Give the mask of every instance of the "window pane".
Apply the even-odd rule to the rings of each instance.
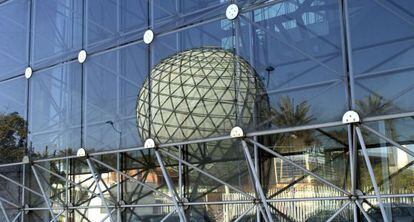
[[[414,95],[413,86],[414,79],[413,70],[414,61],[412,59],[414,55],[413,43],[414,37],[414,20],[412,16],[414,12],[414,2],[409,0],[397,1],[364,1],[350,0],[348,8],[352,49],[352,67],[355,78],[355,99],[356,109],[364,116],[371,116],[412,111],[414,107],[411,99]]]
[[[348,157],[348,150],[347,131],[346,127],[334,127],[330,128],[322,128],[314,130],[299,131],[287,133],[264,136],[262,141],[268,141],[266,145],[275,152],[281,154],[291,161],[345,190],[349,190],[350,186],[350,173]],[[298,198],[307,198],[321,196],[330,197],[343,196],[343,193],[327,185],[313,176],[306,173],[295,165],[264,150],[260,150],[262,166],[262,172],[264,176],[264,186],[268,188],[267,195],[269,199]]]
[[[148,1],[124,0],[120,1],[106,0],[99,1],[93,0],[87,0],[86,3],[87,12],[85,20],[86,38],[86,43],[88,52],[111,47],[109,46],[120,44],[125,42],[142,38],[143,32],[147,29],[148,5]]]
[[[25,68],[28,64],[28,43],[28,25],[29,5],[27,0],[11,0],[0,5],[0,79],[5,79],[23,73]]]
[[[30,80],[29,120],[30,140],[29,147],[35,157],[38,158],[50,156],[60,156],[71,152],[74,153],[80,146],[81,102],[81,67],[77,61],[57,66],[39,72],[35,72]]]
[[[151,72],[151,83],[150,100],[151,112],[139,111],[138,116],[147,117],[151,116],[150,130],[152,137],[157,138],[160,143],[216,136],[226,134],[236,123],[234,100],[236,95],[234,85],[234,79],[235,67],[234,62],[236,58],[230,49],[233,47],[231,24],[227,21],[217,21],[156,38],[151,49],[152,55],[151,64],[153,68]]]
[[[152,23],[156,32],[162,32],[197,22],[219,17],[220,16],[224,17],[226,8],[228,0],[172,0],[168,1],[158,0],[153,0],[152,3],[152,10],[153,14]]]
[[[18,78],[0,82],[0,163],[20,162],[25,154],[26,150],[27,136],[26,105],[26,80],[21,77]]]
[[[381,193],[386,194],[405,194],[414,192],[414,157],[383,139],[366,129],[362,128],[363,137],[366,144],[368,153],[375,176],[378,185]],[[365,124],[380,134],[384,135],[389,139],[393,140],[412,152],[414,152],[414,146],[413,142],[414,134],[414,121],[412,117],[405,118],[395,119],[372,122]],[[374,190],[370,181],[366,165],[361,163],[360,172],[361,176],[360,178],[361,190],[368,194],[373,194]],[[362,152],[359,153],[360,162],[364,163]]]
[[[33,0],[32,25],[32,60],[31,62],[33,67],[42,67],[71,59],[76,58],[78,52],[82,47],[82,0],[52,0],[48,1],[38,0]]]
[[[270,112],[263,112],[259,107],[257,112],[258,118],[257,129],[270,127],[281,128],[285,127],[333,121],[339,120],[347,107],[346,86],[342,54],[341,25],[339,13],[339,7],[336,1],[315,1],[311,4],[301,1],[296,2],[288,1],[282,1],[266,7],[257,9],[243,14],[236,30],[239,37],[237,46],[239,54],[251,65],[261,81],[257,85],[262,88],[263,95],[268,97]]]
[[[142,85],[148,74],[147,67],[148,50],[146,44],[135,44],[127,47],[115,50],[88,58],[85,71],[85,125],[84,129],[85,141],[85,147],[89,149],[96,150],[120,148],[137,146],[141,144],[136,124],[136,105],[139,92]]]

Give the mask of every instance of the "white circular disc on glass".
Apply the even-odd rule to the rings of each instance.
[[[87,56],[87,52],[85,50],[81,50],[78,54],[78,62],[80,63],[84,63],[86,60]]]
[[[226,12],[226,18],[230,20],[233,20],[238,16],[239,12],[239,7],[235,4],[231,4],[227,7]]]
[[[86,155],[86,150],[83,148],[79,148],[77,151],[77,156],[80,157],[85,157]]]
[[[32,68],[31,67],[27,67],[25,70],[25,75],[26,79],[29,79],[32,75]]]
[[[154,35],[153,31],[149,29],[150,30],[146,30],[143,37],[144,43],[149,44],[153,41],[154,37]]]

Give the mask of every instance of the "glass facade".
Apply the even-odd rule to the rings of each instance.
[[[414,61],[414,1],[410,0],[44,0],[0,0],[0,221],[92,221],[224,221],[411,221],[414,216]],[[78,56],[81,49],[87,52],[86,60],[80,62]],[[147,37],[150,29],[154,39]]]

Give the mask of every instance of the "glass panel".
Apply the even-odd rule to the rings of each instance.
[[[414,109],[411,99],[414,94],[413,89],[413,67],[414,63],[412,59],[414,52],[413,46],[414,28],[414,20],[412,16],[414,12],[414,2],[409,0],[399,1],[366,1],[350,0],[348,8],[352,49],[352,58],[353,70],[355,78],[355,98],[356,107],[362,116],[372,116],[410,111]]]
[[[151,117],[150,129],[153,137],[160,143],[215,136],[221,135],[228,132],[236,124],[235,105],[235,81],[233,81],[235,70],[234,62],[236,58],[232,52],[225,50],[232,47],[231,23],[218,21],[206,24],[158,38],[154,41],[152,63],[154,67],[151,72],[151,89],[150,93]],[[150,117],[147,108],[148,101],[140,101],[138,107],[138,125],[145,123],[145,119]],[[148,81],[145,88],[149,88]],[[147,93],[147,90],[140,93]],[[144,131],[145,135],[149,133]]]
[[[236,31],[238,36],[237,51],[249,64],[260,80],[256,86],[265,90],[264,95],[268,97],[270,112],[260,112],[267,107],[259,107],[257,114],[261,120],[257,125],[258,129],[272,127],[281,128],[285,127],[332,121],[340,119],[347,106],[347,101],[342,51],[341,30],[341,23],[339,13],[339,7],[337,1],[282,1],[269,6],[244,13],[236,26]]]
[[[20,210],[17,209],[17,208],[6,203],[3,203],[4,208],[6,213],[5,214],[7,215],[1,214],[0,216],[0,220],[5,221],[10,220],[10,221],[14,220],[18,222],[21,217],[20,214]],[[7,216],[8,219],[4,218]],[[16,217],[16,220],[15,219]]]
[[[188,212],[189,216],[189,221],[228,221],[232,222],[237,220],[240,216],[241,218],[241,219],[237,221],[246,222],[251,222],[256,221],[255,207],[251,204],[219,204],[215,205],[199,205],[189,206]],[[241,215],[246,212],[248,213],[242,217]]]
[[[30,212],[32,213],[25,215],[25,220],[33,222],[43,222],[46,220],[48,221],[53,220],[52,216],[50,215],[50,211],[48,210],[36,210]],[[65,219],[65,212],[63,212],[63,213],[58,216],[60,217],[56,217],[56,221],[64,221]],[[56,215],[62,212],[61,211],[56,211],[55,214]]]
[[[87,12],[86,25],[86,43],[88,52],[109,47],[113,45],[120,44],[125,42],[142,38],[143,31],[147,29],[148,13],[148,1],[124,0],[101,0],[103,1],[88,0],[86,3]]]
[[[30,139],[29,148],[33,153],[34,157],[39,158],[49,156],[61,156],[66,154],[75,153],[80,146],[81,128],[80,129],[81,119],[81,87],[82,77],[80,64],[76,61],[34,73],[30,80],[29,117],[29,137]]]
[[[403,197],[401,198],[383,198],[384,207],[390,221],[403,221],[412,220],[414,217],[414,212],[413,197]],[[378,221],[382,221],[382,215],[378,204],[376,199],[369,199],[369,204],[364,204],[364,206],[367,210],[368,215],[370,216],[372,220]],[[363,219],[364,222],[367,221],[364,217]]]
[[[71,167],[70,174],[69,176],[70,180],[78,184],[77,186],[71,185],[73,186],[68,187],[70,194],[70,199],[71,203],[75,206],[85,206],[90,205],[92,200],[94,200],[94,204],[101,206],[102,204],[99,198],[99,193],[95,184],[94,179],[91,173],[88,165],[84,159],[74,159],[70,161]],[[102,178],[107,178],[109,174],[104,174]],[[84,212],[86,210],[81,209],[80,212]]]
[[[227,201],[242,200],[251,200],[251,197],[255,195],[250,177],[246,160],[244,158],[243,148],[239,141],[226,140],[222,141],[195,144],[191,144],[183,146],[181,151],[184,159],[200,170],[211,175],[211,176],[206,175],[198,171],[193,167],[186,165],[183,167],[185,175],[184,192],[187,199],[191,202]],[[179,156],[177,149],[171,149],[169,153],[176,153],[175,156]],[[225,184],[218,180],[225,182]]]
[[[29,7],[28,0],[12,0],[0,4],[0,28],[1,32],[0,37],[0,79],[3,79],[23,73],[26,66],[28,66],[28,29],[28,24]]]
[[[263,141],[269,141],[267,146],[276,152],[282,154],[288,159],[321,177],[326,180],[345,190],[349,190],[350,180],[348,155],[347,129],[344,127],[337,127],[333,128],[323,128],[314,130],[302,131],[273,135],[263,138]],[[276,157],[264,150],[260,150],[261,154],[260,160],[263,164],[262,169],[262,175],[264,179],[264,187],[267,187],[268,197],[277,199],[284,198],[303,198],[327,196],[343,196],[343,193],[315,178],[309,175],[299,168],[284,160]]]
[[[0,163],[20,162],[26,152],[27,137],[26,104],[26,88],[27,84],[25,79],[21,77],[1,82],[0,83]]]
[[[153,66],[157,64],[161,60],[168,56],[187,49],[193,49],[203,47],[216,47],[220,48],[229,49],[229,50],[233,48],[233,42],[232,23],[227,20],[219,20],[187,29],[174,33],[162,36],[156,38],[151,46],[153,47],[152,62],[151,60]]]
[[[153,150],[143,150],[139,151],[129,152],[122,156],[124,173],[125,173],[137,180],[124,177],[122,185],[122,196],[126,204],[135,205],[154,205],[152,206],[163,205],[171,205],[172,203],[166,182],[158,161]],[[176,191],[181,194],[178,187],[180,178],[178,168],[178,162],[164,155],[162,155],[163,162],[166,168],[168,174]],[[167,206],[166,208],[162,207],[164,211],[171,208]],[[145,208],[146,210],[150,210],[150,208]],[[158,211],[153,213],[157,215]],[[142,186],[143,182],[146,186]],[[142,182],[138,183],[136,180]]]
[[[97,183],[102,188],[104,199],[110,207],[112,217],[125,221],[178,221],[164,175],[168,174],[189,221],[257,221],[261,214],[253,203],[257,196],[240,139],[213,141],[212,137],[227,136],[234,126],[240,126],[247,132],[338,121],[350,106],[348,91],[353,88],[355,110],[365,117],[412,111],[413,71],[414,4],[411,0],[365,1],[350,0],[340,1],[316,0],[97,0],[0,0],[0,164],[20,161],[27,152],[34,158],[57,157],[53,160],[33,165],[39,177],[37,181],[31,165],[0,168],[0,174],[18,183],[24,182],[31,190],[25,190],[0,176],[0,200],[11,222],[17,213],[23,197],[29,206],[38,208],[24,215],[26,221],[48,221],[52,219],[40,187],[44,189],[55,214],[60,214],[57,220],[94,221],[106,220],[107,211],[97,189]],[[259,181],[266,197],[274,221],[327,221],[349,198],[325,181],[350,191],[349,143],[347,125],[253,137],[256,141],[324,179],[315,178],[285,159],[277,157],[248,141],[247,152],[258,166]],[[414,217],[413,202],[414,184],[414,158],[383,139],[362,128],[373,170],[382,194],[397,194],[399,198],[383,197],[386,210],[395,221],[408,221]],[[363,123],[414,152],[414,122],[412,117]],[[119,154],[91,155],[98,160],[92,163],[100,181],[95,181],[85,158],[60,159],[74,154],[80,146],[94,152],[132,148],[136,150]],[[365,195],[375,194],[360,149],[356,168],[357,186]],[[364,209],[376,220],[381,220],[377,199],[365,196]],[[225,19],[226,6],[236,2],[242,11],[239,17],[231,21]],[[332,221],[352,221],[352,207],[348,206]],[[143,141],[152,137],[157,144],[170,144],[156,149],[142,149]],[[155,31],[154,41],[149,45],[142,43],[143,32],[149,28]],[[75,60],[81,48],[88,50],[88,58],[82,66]],[[34,68],[33,76],[27,80],[21,75],[28,64]],[[195,139],[210,139],[196,144],[171,144]],[[160,152],[166,172],[161,168],[155,150]],[[76,208],[63,213],[61,206],[72,206]],[[117,176],[117,170],[133,177]],[[344,30],[348,21],[350,40]],[[342,6],[347,6],[348,15],[344,16]],[[118,209],[119,199],[127,205]],[[3,214],[0,209],[0,221],[7,221]],[[72,185],[62,177],[78,184]],[[318,202],[313,198],[327,198]]]
[[[158,0],[151,1],[152,5],[152,13],[153,11],[152,23],[156,32],[162,32],[194,23],[199,22],[220,16],[224,17],[227,4],[228,0],[172,0],[168,1]]]
[[[319,222],[326,221],[342,207],[349,200],[327,200],[323,201],[314,201],[292,202],[280,202],[272,203],[273,210],[276,211],[276,215],[277,221],[294,221]],[[349,205],[338,215],[331,221],[335,222],[344,222],[353,221],[352,207]]]
[[[251,7],[255,7],[259,6],[264,3],[278,2],[277,1],[279,0],[235,0],[238,6],[245,10],[251,8]],[[302,2],[301,0],[300,2]]]
[[[14,181],[18,183],[22,183],[22,170],[23,166],[18,166],[4,167],[4,166],[0,168],[0,173],[2,176],[2,178],[0,178],[0,197],[17,206],[21,205],[22,193],[22,189],[14,184],[14,183],[10,181]],[[5,201],[0,202],[4,205],[3,206],[7,208],[16,208]],[[3,176],[5,177],[7,178],[3,178]]]
[[[67,185],[63,178],[67,178],[67,164],[65,160],[58,160],[60,161],[55,161],[39,163],[27,168],[28,180],[29,187],[36,187],[35,191],[38,191],[38,194],[42,194],[40,187],[41,186],[47,197],[50,202],[51,206],[57,208],[64,206],[68,202],[67,195],[65,188]],[[29,194],[29,198],[28,203],[31,207],[48,207],[44,200],[43,196],[31,193],[28,190]],[[39,180],[39,182],[36,178],[36,174]]]
[[[32,25],[32,55],[31,62],[33,67],[37,68],[67,60],[77,58],[77,53],[82,47],[82,0],[50,0],[52,1],[35,0],[33,2]]]
[[[143,142],[139,137],[136,122],[136,110],[137,96],[144,81],[148,74],[147,68],[148,60],[147,46],[143,44],[135,44],[127,47],[111,51],[88,58],[85,68],[85,119],[84,134],[85,148],[96,151],[107,149],[121,148],[137,146]]]
[[[131,222],[141,222],[164,221],[161,219],[166,218],[165,222],[171,222],[180,221],[178,215],[175,213],[167,217],[166,217],[171,211],[175,209],[174,206],[169,205],[171,206],[159,206],[151,207],[151,206],[136,208],[127,208],[123,214],[122,221]]]
[[[366,143],[368,153],[374,172],[376,181],[379,187],[381,193],[388,194],[392,193],[395,194],[414,193],[414,157],[367,130],[363,128],[361,129]],[[367,123],[368,126],[377,132],[396,142],[414,152],[414,148],[412,139],[414,135],[413,128],[414,120],[410,117],[397,119]],[[362,153],[360,151],[359,156],[359,160],[361,164],[360,173],[360,179],[361,189],[368,194],[374,194],[374,190],[372,186]]]

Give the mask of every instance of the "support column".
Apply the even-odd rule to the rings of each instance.
[[[24,208],[25,204],[25,193],[26,193],[24,188],[21,188],[21,205],[20,216],[21,214],[20,222],[24,222],[25,216]],[[22,181],[21,181],[23,186],[25,186],[26,182],[26,168],[27,164],[24,164],[20,167],[22,167]],[[28,162],[28,158],[26,155],[24,158],[27,158],[27,162]],[[24,159],[23,160],[24,163]]]
[[[270,221],[269,222],[273,221],[272,219],[272,215],[269,208],[267,200],[262,188],[259,177],[258,177],[256,168],[252,159],[249,152],[248,147],[245,141],[241,140],[242,145],[245,158],[246,158],[247,164],[249,168],[249,172],[258,197],[260,199],[262,207],[264,208],[265,214],[267,216],[266,221]]]
[[[51,205],[49,201],[49,199],[46,194],[44,190],[41,182],[39,178],[36,170],[34,166],[32,165],[31,164],[31,168],[35,177],[36,180],[39,186],[41,193],[48,208],[52,217],[52,221],[57,222],[56,218],[53,212]]]
[[[179,197],[175,189],[174,188],[172,181],[168,173],[162,160],[161,154],[159,152],[154,140],[152,139],[147,139],[144,144],[144,147],[149,148],[153,148],[159,165],[161,170],[168,189],[177,212],[181,222],[187,222],[187,219],[185,215],[183,207],[179,205]]]
[[[156,148],[154,152],[156,156],[156,157],[162,172],[164,178],[168,188],[170,195],[174,198],[172,198],[181,222],[187,222],[183,207],[179,205],[178,200],[179,202],[179,198],[178,195],[175,190],[173,186],[173,184],[169,175],[162,160],[162,159],[161,155],[157,149]]]
[[[371,182],[373,186],[378,203],[380,207],[380,209],[384,222],[388,222],[388,218],[386,213],[385,208],[382,201],[378,186],[376,181],[375,176],[369,157],[361,131],[358,126],[357,128],[356,126],[356,131],[361,147],[365,162],[370,176]]]
[[[109,217],[110,221],[113,222],[112,216],[111,215],[111,211],[110,211],[107,203],[102,192],[102,190],[99,183],[99,179],[93,166],[89,158],[86,159],[86,160],[89,167],[91,173],[95,182],[97,188],[101,199],[107,212],[107,217]]]
[[[351,185],[351,189],[350,191],[353,198],[353,213],[354,222],[357,222],[359,216],[358,207],[354,202],[357,201],[356,198],[357,192],[356,194],[357,186],[357,156],[358,152],[357,150],[356,141],[355,128],[353,124],[349,124],[347,128],[348,128],[348,133],[349,159],[350,177]]]
[[[3,205],[3,203],[4,202],[0,201],[0,208],[3,214],[6,221],[6,222],[10,222],[7,214]]]

